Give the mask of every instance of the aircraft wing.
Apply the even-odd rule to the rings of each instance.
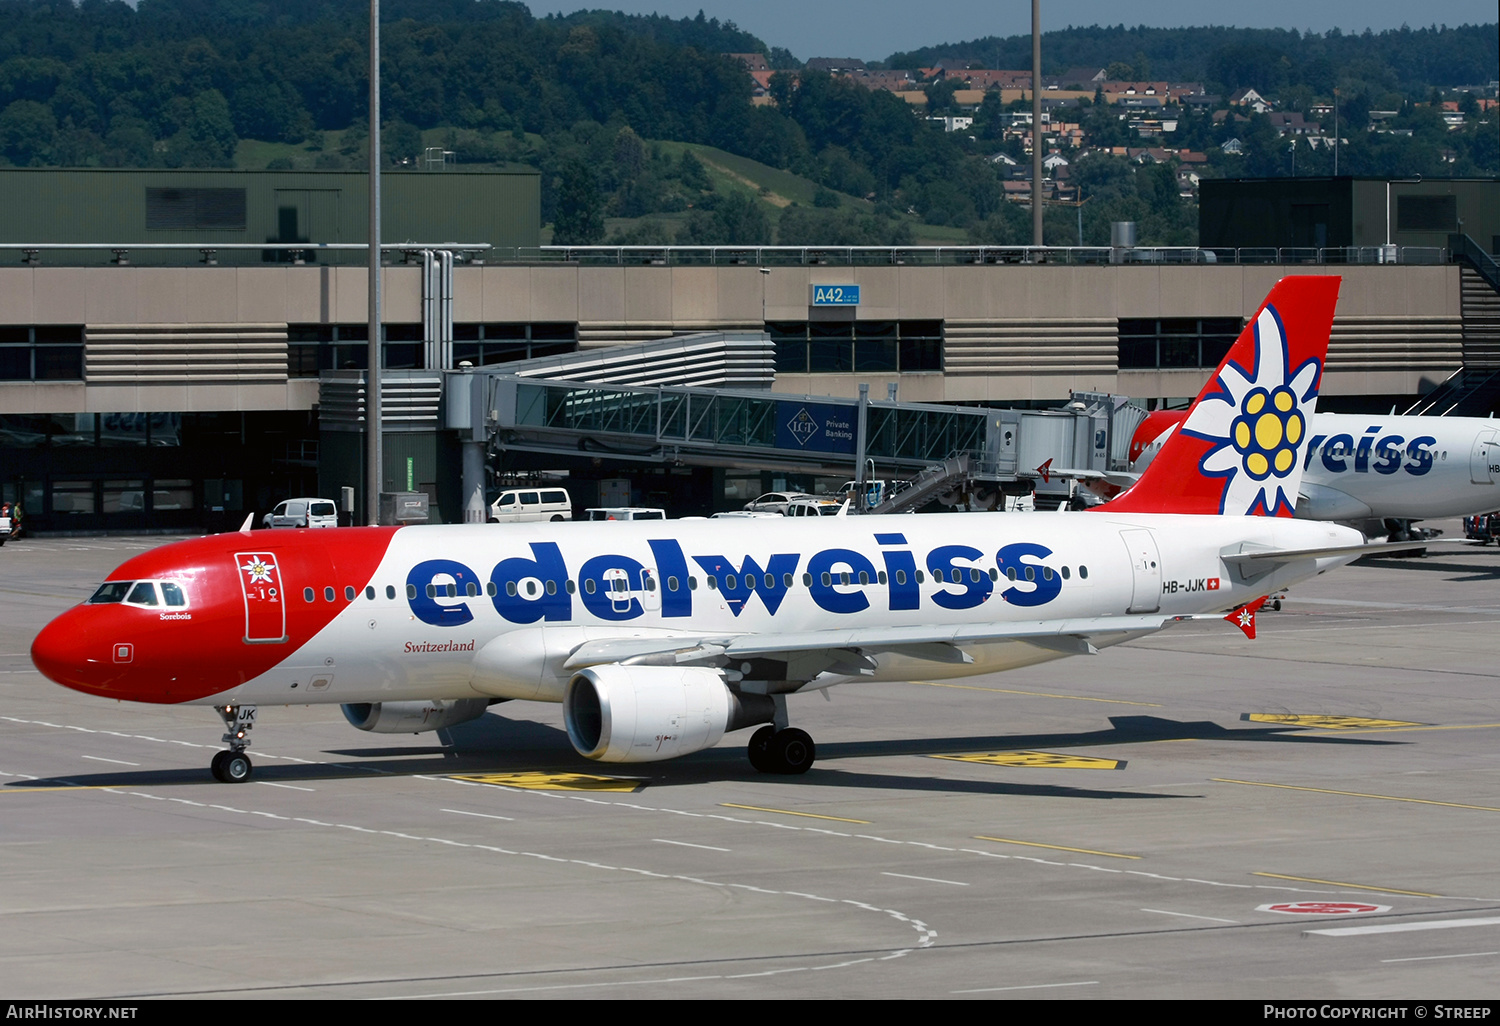
[[[672,656],[672,663],[683,664],[721,659],[779,658],[805,665],[811,658],[843,672],[856,673],[867,665],[866,652],[892,652],[941,663],[972,662],[960,645],[1015,640],[1070,654],[1091,654],[1096,651],[1088,639],[1093,636],[1156,631],[1184,617],[1154,614],[961,625],[921,625],[904,627],[841,629],[765,635],[693,635],[589,641],[575,648],[564,663],[565,670],[655,656]]]

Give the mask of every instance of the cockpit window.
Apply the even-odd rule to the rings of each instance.
[[[147,581],[142,581],[135,584],[125,601],[131,604],[154,606],[158,605],[158,600],[153,582]]]
[[[126,581],[111,581],[102,583],[88,601],[91,604],[117,603],[122,601],[133,583]]]
[[[165,604],[171,607],[182,607],[187,605],[186,597],[180,586],[171,582],[162,582],[160,587]]]

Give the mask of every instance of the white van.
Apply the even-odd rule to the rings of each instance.
[[[568,491],[560,488],[520,488],[504,490],[490,507],[491,521],[503,523],[545,521],[557,522],[572,519],[572,503]]]
[[[276,506],[274,510],[262,519],[266,528],[333,528],[338,526],[338,514],[336,505],[332,500],[307,497],[286,500]]]
[[[826,499],[804,499],[789,502],[785,516],[796,517],[837,516],[843,508],[844,503]]]
[[[623,521],[646,520],[666,520],[665,510],[660,508],[618,507],[606,507],[604,508],[590,508],[585,511],[585,519],[591,521]]]

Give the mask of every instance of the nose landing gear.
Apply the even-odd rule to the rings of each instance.
[[[253,727],[256,715],[256,706],[226,706],[214,707],[227,728],[222,740],[229,744],[229,749],[216,754],[211,763],[211,771],[215,779],[225,783],[239,783],[247,781],[253,773],[253,764],[244,750],[249,746],[248,734]]]

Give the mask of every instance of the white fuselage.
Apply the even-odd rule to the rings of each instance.
[[[1311,436],[1297,509],[1298,517],[1315,520],[1348,521],[1372,518],[1425,519],[1468,515],[1500,509],[1500,422],[1484,419],[1315,413],[1311,419]],[[1169,429],[1145,447],[1131,469],[1143,472],[1175,429]]]
[[[901,628],[1056,622],[1067,640],[1066,622],[1080,621],[1076,635],[1101,648],[1143,634],[1141,614],[1186,615],[1226,611],[1353,558],[1301,558],[1247,581],[1220,556],[1249,550],[1300,549],[1359,544],[1358,533],[1334,525],[1263,517],[1144,515],[1097,513],[976,514],[750,520],[481,525],[406,528],[396,532],[371,579],[325,582],[336,588],[352,586],[359,596],[295,653],[245,684],[201,699],[199,704],[352,703],[487,697],[560,701],[573,671],[563,664],[582,644],[666,637],[709,639],[800,636],[847,631],[864,670],[818,672],[805,686],[820,687],[850,679],[890,680],[961,676],[1034,664],[1088,649],[1082,641],[1049,645],[1014,639],[964,641],[961,658],[929,658],[921,646],[882,646],[871,638]],[[729,680],[752,679],[766,668],[736,662],[723,668]],[[303,602],[298,582],[287,582],[290,602]],[[795,654],[780,676],[798,680]],[[1096,622],[1121,617],[1119,632]]]

